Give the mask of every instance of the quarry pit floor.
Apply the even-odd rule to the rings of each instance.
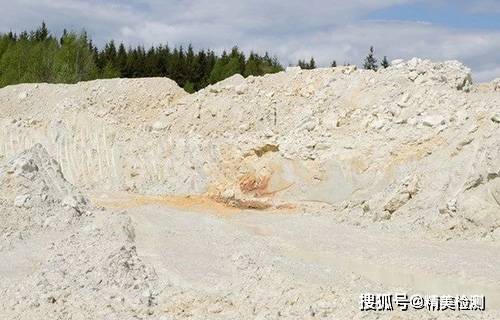
[[[447,295],[465,294],[470,295],[485,295],[489,310],[500,311],[500,275],[498,271],[500,256],[492,254],[500,249],[498,244],[488,242],[455,240],[445,241],[419,239],[417,235],[408,235],[361,228],[336,222],[328,216],[304,213],[297,210],[244,210],[232,208],[203,197],[163,197],[120,194],[111,196],[94,197],[92,201],[111,210],[123,210],[133,221],[138,254],[154,267],[160,279],[199,290],[231,291],[236,286],[245,286],[243,272],[248,267],[236,267],[238,258],[244,256],[251,257],[251,263],[261,267],[272,266],[272,271],[299,285],[328,286],[344,292],[353,302],[369,288],[377,288],[389,292]]]

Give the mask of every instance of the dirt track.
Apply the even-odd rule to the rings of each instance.
[[[299,287],[317,291],[329,288],[338,294],[330,294],[323,303],[331,309],[332,314],[349,314],[359,316],[358,298],[360,294],[380,291],[428,294],[485,294],[488,298],[488,309],[500,315],[500,277],[497,267],[500,263],[500,256],[491,254],[499,249],[498,244],[466,241],[452,241],[444,242],[418,239],[418,235],[405,235],[353,227],[337,223],[325,216],[290,212],[238,210],[220,212],[212,206],[203,207],[198,200],[180,207],[165,200],[143,198],[137,204],[137,196],[133,196],[126,213],[132,217],[139,256],[154,267],[163,284],[189,288],[202,295],[225,296],[234,303],[234,310],[224,312],[236,312],[240,308],[251,308],[255,302],[251,292],[248,297],[237,295],[248,287],[261,287],[267,291],[268,299],[276,299],[283,287]],[[160,307],[173,310],[190,298],[180,296],[175,299],[166,296]],[[123,206],[126,199],[123,195],[116,200],[109,198],[105,201],[109,207]],[[256,274],[263,272],[272,276],[248,277],[249,269]],[[204,308],[203,302],[190,304],[190,309]],[[272,279],[286,279],[282,284]],[[192,312],[181,308],[180,314]],[[259,302],[264,304],[265,294]]]

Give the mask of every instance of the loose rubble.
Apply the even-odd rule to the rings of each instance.
[[[96,215],[97,211],[79,191],[66,181],[57,162],[49,156],[43,146],[37,144],[9,161],[0,168],[0,226],[0,254],[7,254],[0,268],[0,290],[2,297],[0,304],[0,315],[2,319],[59,319],[63,316],[73,319],[135,319],[140,315],[147,316],[154,305],[156,278],[155,272],[143,264],[137,255],[133,241],[133,231],[129,218],[122,214],[107,213]]]
[[[330,287],[315,287],[289,282],[274,265],[264,268],[269,260],[252,257],[256,248],[249,248],[246,256],[234,257],[234,265],[244,264],[230,294],[224,297],[189,287],[170,279],[165,283],[137,251],[134,230],[127,211],[105,210],[87,200],[90,196],[120,193],[182,197],[203,196],[227,207],[265,211],[285,209],[323,217],[351,227],[403,234],[434,241],[469,240],[497,244],[500,238],[500,90],[498,79],[488,84],[473,85],[470,70],[456,61],[439,63],[418,59],[393,61],[391,67],[376,72],[349,66],[311,70],[287,68],[286,72],[246,78],[237,75],[190,95],[168,79],[115,79],[86,82],[73,85],[29,84],[0,88],[0,163],[0,253],[18,262],[0,268],[1,318],[32,319],[41,314],[48,319],[157,319],[162,313],[203,320],[208,312],[215,319],[248,318],[276,319],[276,304],[281,318],[330,317],[337,311],[326,302],[343,296]],[[274,289],[267,296],[258,290],[261,285]],[[320,296],[317,300],[310,298],[309,290]]]
[[[378,71],[358,70],[354,66],[309,70],[290,68],[281,73],[247,78],[236,75],[190,96],[168,79],[99,80],[72,85],[22,85],[0,89],[3,131],[0,135],[2,155],[11,156],[36,143],[42,143],[61,165],[65,178],[83,190],[132,192],[141,194],[206,195],[233,206],[265,208],[287,205],[301,206],[313,203],[324,203],[335,218],[357,224],[370,224],[384,215],[397,229],[426,231],[430,236],[441,238],[469,237],[491,239],[499,225],[492,218],[488,224],[473,222],[458,198],[470,191],[465,185],[471,175],[493,195],[497,192],[496,181],[479,178],[495,175],[479,165],[489,159],[495,162],[499,127],[498,105],[500,97],[497,91],[473,85],[469,69],[455,61],[436,63],[415,58],[408,61],[394,61],[392,66]],[[387,210],[387,199],[414,173],[419,182],[420,192],[408,199],[404,192],[396,210]],[[456,211],[443,216],[445,204],[457,199]],[[351,215],[352,208],[360,208],[369,202],[369,209],[360,217]],[[20,193],[15,205],[22,206],[27,199]],[[481,195],[480,209],[492,199]]]

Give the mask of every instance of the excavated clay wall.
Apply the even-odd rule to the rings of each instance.
[[[71,183],[90,191],[125,191],[141,193],[178,195],[205,194],[231,204],[249,203],[253,206],[320,203],[351,219],[389,220],[411,225],[418,224],[436,233],[494,233],[500,225],[499,204],[500,96],[496,83],[474,86],[468,69],[457,62],[433,63],[422,59],[396,62],[392,67],[375,72],[346,67],[302,71],[292,68],[283,73],[243,79],[239,74],[190,96],[169,79],[103,80],[71,85],[21,85],[0,89],[0,101],[2,130],[0,134],[0,155],[7,158],[36,143],[42,143],[61,165],[64,175]]]

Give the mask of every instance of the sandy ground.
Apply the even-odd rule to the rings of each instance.
[[[177,286],[202,295],[230,297],[235,313],[247,318],[246,309],[265,304],[266,294],[271,301],[284,287],[298,287],[319,297],[329,290],[333,293],[323,303],[332,310],[328,315],[363,317],[371,315],[359,312],[358,300],[361,293],[384,293],[401,292],[411,294],[484,294],[487,298],[488,313],[468,314],[473,317],[496,318],[500,313],[500,275],[498,271],[500,256],[492,254],[500,249],[497,243],[475,241],[441,241],[423,240],[416,234],[398,234],[354,227],[337,223],[328,216],[294,212],[238,210],[222,211],[212,206],[202,207],[199,200],[183,202],[166,198],[163,202],[158,198],[131,196],[129,202],[123,194],[118,197],[106,197],[96,202],[105,203],[110,208],[125,207],[134,224],[138,254],[147,263],[153,266],[164,286]],[[170,312],[189,300],[189,308],[180,308],[177,315],[189,317],[197,312],[188,309],[203,308],[189,298],[165,296],[159,308]],[[258,287],[268,292],[255,301],[250,290],[247,297],[234,295],[248,287]],[[268,266],[271,277],[261,277],[259,281],[248,276],[249,268],[256,274]],[[252,257],[251,261],[240,262],[241,257]],[[283,284],[274,280],[283,279]],[[446,316],[438,313],[432,316]]]

